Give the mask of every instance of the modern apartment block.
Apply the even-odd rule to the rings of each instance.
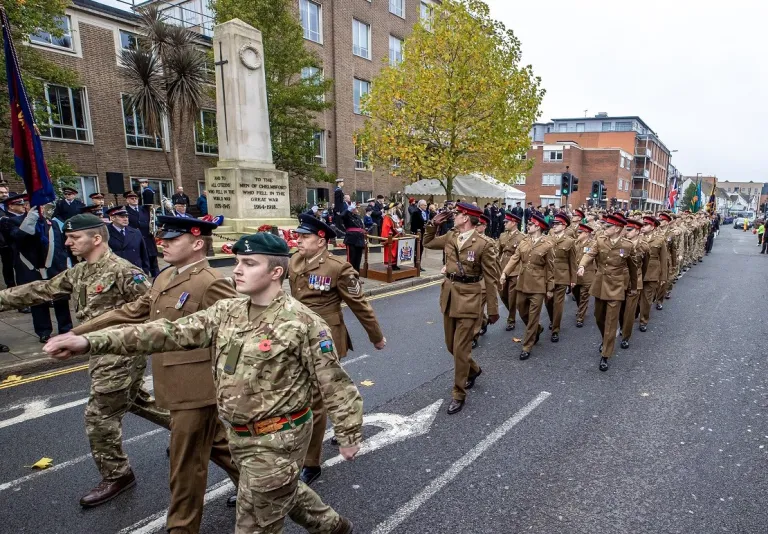
[[[551,131],[544,134],[544,143],[548,145],[567,142],[576,144],[584,149],[611,149],[623,151],[631,156],[631,187],[629,188],[630,208],[657,211],[665,206],[671,152],[658,137],[654,131],[638,116],[625,116],[613,117],[605,113],[599,113],[593,117],[552,119],[551,123],[543,125]],[[607,197],[621,198],[626,191],[620,191],[617,183],[615,188],[609,187]],[[586,181],[580,180],[580,189]]]

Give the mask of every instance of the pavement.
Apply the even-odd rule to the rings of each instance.
[[[313,486],[325,502],[355,522],[357,533],[442,534],[518,533],[549,534],[765,533],[768,504],[768,423],[768,365],[761,344],[768,332],[761,303],[765,301],[768,257],[759,255],[754,235],[724,227],[710,256],[682,277],[662,311],[652,310],[648,333],[635,332],[630,350],[619,349],[607,374],[598,371],[600,337],[590,315],[583,329],[574,328],[575,304],[569,298],[560,343],[554,344],[544,337],[525,363],[518,360],[520,331],[505,332],[501,324],[491,326],[474,355],[484,370],[461,413],[446,415],[453,378],[452,357],[445,351],[437,284],[371,297],[389,343],[385,350],[376,352],[348,308],[343,312],[357,350],[344,359],[344,366],[363,394],[365,408],[364,453],[353,462],[340,462],[330,443],[325,446],[323,475]],[[124,440],[139,484],[104,506],[82,511],[76,501],[99,480],[83,430],[82,412],[88,389],[87,373],[73,366],[0,387],[0,496],[4,533],[162,533],[168,500],[167,432],[135,416],[125,417]],[[214,534],[233,531],[234,510],[225,507],[225,499],[234,492],[222,472],[212,464],[201,533]],[[26,467],[43,457],[53,458],[53,467],[39,472]],[[287,520],[287,534],[304,531]]]
[[[11,375],[20,375],[63,366],[67,364],[48,358],[42,351],[42,345],[34,331],[30,314],[24,314],[17,311],[0,312],[0,342],[8,346],[11,351],[0,354],[0,381]],[[389,283],[362,278],[365,293],[370,296],[400,290],[422,284],[426,284],[442,278],[440,271],[442,267],[442,251],[425,250],[422,260],[422,266],[425,270],[420,276]],[[371,265],[380,264],[383,260],[381,252],[370,254],[369,260]],[[217,268],[225,276],[232,276],[233,266]],[[51,319],[56,333],[56,324],[55,315],[51,308]],[[74,305],[71,305],[73,324],[78,324],[74,312]],[[68,362],[86,361],[86,356]],[[285,290],[290,291],[287,280],[284,284]],[[160,264],[161,269],[167,265],[161,259]],[[0,289],[6,288],[0,279]]]

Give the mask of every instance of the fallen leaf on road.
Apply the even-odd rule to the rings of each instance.
[[[8,384],[18,382],[22,380],[22,376],[18,375],[10,375],[0,383],[1,384]]]
[[[434,321],[427,321],[426,324],[434,324]]]
[[[49,468],[53,464],[53,459],[44,457],[37,462],[30,466],[24,466],[30,468],[43,470]]]
[[[361,385],[370,387],[370,386],[374,385],[374,382],[370,380],[365,380],[360,383]]]
[[[513,338],[513,341],[517,343],[521,342],[522,340],[519,338]]]

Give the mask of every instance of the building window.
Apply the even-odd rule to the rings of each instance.
[[[611,131],[611,122],[602,122],[602,131],[606,132],[607,131]]]
[[[632,129],[632,123],[630,122],[625,122],[617,121],[616,124],[616,131],[631,131]]]
[[[129,100],[127,95],[122,95],[122,100],[124,119],[124,126],[127,146],[132,147],[158,149],[162,148],[162,144],[161,137],[152,135],[152,133],[147,131],[146,125],[143,116],[133,107],[129,106]]]
[[[544,150],[544,162],[555,162],[563,160],[563,150]]]
[[[576,123],[576,132],[579,133],[585,132],[585,123]]]
[[[175,191],[175,187],[172,180],[168,179],[160,179],[145,177],[134,177],[132,176],[130,180],[130,189],[139,193],[140,189],[139,181],[142,179],[146,179],[150,187],[155,193],[155,200],[160,203],[156,207],[159,215],[160,214],[166,215],[166,210],[164,204],[160,200],[164,197],[171,199]]]
[[[403,40],[400,39],[391,35],[389,37],[389,58],[390,66],[395,66],[402,62],[403,58],[402,45],[403,47]]]
[[[562,173],[543,173],[542,176],[542,186],[559,186],[561,181]]]
[[[318,165],[325,165],[325,155],[326,151],[325,146],[325,131],[321,130],[314,132],[311,144],[314,150],[314,155],[309,159],[307,163],[314,163]]]
[[[202,109],[198,115],[195,126],[195,149],[197,154],[212,155],[218,155],[218,144],[217,129],[216,112],[212,110]]]
[[[140,43],[140,38],[135,34],[124,30],[120,30],[119,33],[120,38],[121,50],[138,50]]]
[[[389,12],[401,18],[405,18],[405,0],[389,0]]]
[[[314,2],[307,0],[300,0],[300,12],[301,22],[304,32],[304,38],[322,44],[322,9],[320,5]]]
[[[67,182],[78,191],[78,197],[81,199],[87,199],[92,194],[98,192],[98,180],[96,176],[73,176],[69,177],[62,177],[61,180]]]
[[[323,84],[324,74],[322,70],[316,67],[303,67],[301,71],[301,76],[302,80],[309,80],[310,83],[314,83],[318,85]],[[319,96],[319,101],[325,101],[325,94]]]
[[[306,191],[306,202],[308,206],[316,206],[317,204],[317,190],[308,188]]]
[[[368,155],[361,147],[356,145],[355,148],[355,170],[368,170]]]
[[[619,179],[618,182],[618,187],[619,191],[622,191],[623,189],[623,179]]]
[[[30,41],[37,44],[70,50],[73,50],[73,44],[71,30],[71,21],[70,16],[66,15],[61,17],[57,17],[56,21],[58,28],[62,31],[62,35],[58,37],[44,31],[40,31],[29,36]]]
[[[368,199],[373,197],[373,192],[371,191],[356,191],[355,196],[355,200],[359,206],[360,205],[365,204]]]
[[[361,101],[362,97],[370,92],[370,82],[365,81],[355,78],[353,86],[353,99],[354,113],[358,114],[362,114],[361,105]]]
[[[563,123],[559,124],[558,125],[558,132],[567,132],[567,124]]]
[[[90,140],[87,118],[87,102],[84,89],[75,89],[53,85],[46,85],[44,90],[48,114],[48,125],[41,124],[41,135],[46,138],[86,142]]]
[[[434,14],[434,6],[428,2],[422,1],[420,5],[420,19],[426,28],[430,30]]]
[[[353,19],[353,54],[366,59],[371,59],[370,51],[371,49],[371,36],[370,25],[366,24],[355,19]]]

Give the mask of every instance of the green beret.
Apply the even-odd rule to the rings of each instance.
[[[64,223],[64,232],[73,231],[78,231],[100,227],[105,225],[104,221],[98,216],[88,213],[81,213],[70,218]]]
[[[259,233],[243,236],[233,245],[232,250],[234,254],[247,255],[257,254],[275,256],[289,256],[289,249],[287,244],[283,239],[268,232],[259,232]]]

